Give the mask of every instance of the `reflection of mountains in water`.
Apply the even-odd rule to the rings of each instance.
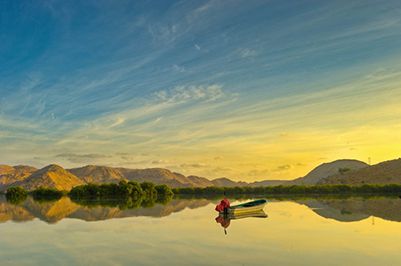
[[[401,199],[397,198],[384,197],[380,198],[333,198],[327,199],[323,198],[295,200],[299,203],[303,204],[312,209],[314,212],[323,217],[333,219],[339,221],[346,222],[359,221],[367,218],[373,216],[387,220],[401,222]]]
[[[38,202],[30,198],[18,205],[8,203],[4,197],[0,197],[0,222],[13,221],[29,221],[37,218],[48,223],[55,223],[65,218],[73,218],[88,221],[94,221],[105,220],[115,218],[133,217],[137,216],[160,217],[168,216],[173,213],[179,212],[187,208],[193,209],[205,206],[211,202],[207,199],[195,200],[188,199],[182,200],[173,200],[165,205],[157,204],[155,206],[148,208],[122,209],[118,207],[92,206],[89,207],[80,205],[72,201],[69,197],[64,197],[57,201],[51,202]]]
[[[58,201],[41,203],[29,198],[24,202],[18,205],[8,203],[4,197],[0,197],[0,222],[13,221],[19,222],[24,221],[30,221],[37,218],[48,223],[55,223],[65,218],[72,218],[87,221],[95,221],[119,218],[143,216],[152,217],[162,217],[179,212],[187,208],[193,209],[205,206],[214,201],[207,199],[174,199],[165,205],[158,204],[149,208],[121,209],[117,206],[113,207],[97,205],[93,206],[84,206],[74,202],[69,197],[64,197]],[[344,222],[360,221],[372,216],[379,217],[386,220],[401,222],[401,199],[385,197],[377,198],[356,198],[312,198],[294,199],[295,202],[305,205],[322,217]]]

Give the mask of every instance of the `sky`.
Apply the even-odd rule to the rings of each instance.
[[[213,178],[226,176],[236,180],[292,179],[304,175],[320,163],[346,158],[375,163],[401,157],[401,1],[258,1],[254,0],[206,1],[67,1],[49,0],[21,1],[3,0],[0,4],[0,164],[26,164],[42,167],[53,162],[70,168],[92,164],[134,168],[162,167],[188,175],[192,174]]]

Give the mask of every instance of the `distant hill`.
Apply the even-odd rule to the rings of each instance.
[[[131,181],[142,182],[149,181],[147,182],[152,182],[156,184],[164,184],[168,185],[172,187],[185,187],[189,186],[190,187],[194,185],[188,178],[183,175],[178,173],[174,173],[168,169],[160,168],[137,169],[115,168],[120,171],[123,176],[127,179]]]
[[[80,179],[66,170],[60,166],[52,164],[34,172],[27,178],[21,181],[14,183],[13,186],[20,186],[28,190],[33,190],[39,187],[43,187],[54,188],[60,190],[69,190],[73,187],[78,185],[85,184]]]
[[[137,169],[117,168],[102,166],[89,165],[81,168],[68,169],[70,172],[78,177],[86,183],[117,183],[123,180],[142,182],[148,181],[157,184],[166,184],[172,187],[178,187],[195,186],[204,187],[209,185],[213,185],[210,181],[205,178],[194,176],[190,176],[186,177],[182,174],[171,172],[170,170],[162,168]]]
[[[401,159],[384,162],[376,165],[370,166],[363,162],[356,160],[346,160],[344,159],[322,164],[313,169],[313,170],[303,177],[292,180],[266,180],[249,183],[243,182],[237,182],[225,177],[210,180],[206,178],[192,175],[187,176],[162,168],[134,169],[109,167],[105,166],[88,165],[83,167],[66,170],[60,166],[56,165],[50,165],[38,170],[34,167],[21,165],[17,166],[0,165],[0,190],[4,191],[7,187],[16,186],[21,186],[29,190],[37,189],[40,186],[60,189],[61,190],[69,190],[75,186],[88,183],[117,183],[123,180],[141,182],[147,181],[157,184],[165,184],[174,188],[187,187],[202,187],[217,186],[221,187],[252,186],[303,185],[328,184],[349,184],[353,185],[364,184],[401,184]]]
[[[206,178],[202,177],[194,176],[192,175],[187,177],[192,183],[194,187],[209,187],[214,186],[213,182]]]
[[[341,172],[345,172],[365,168],[369,166],[369,165],[361,161],[346,159],[341,160],[337,160],[332,162],[322,164],[315,168],[304,177],[298,178],[288,182],[289,185],[313,185],[331,176],[339,174]]]
[[[97,184],[104,183],[117,183],[125,178],[121,172],[115,168],[103,166],[88,165],[83,167],[78,168],[68,169],[69,172],[73,174],[86,183],[93,183]]]
[[[395,160],[387,161],[374,165],[360,169],[346,172],[342,174],[337,173],[337,174],[320,181],[319,184],[346,184],[351,185],[374,184],[401,184],[401,158]]]
[[[303,177],[297,178],[293,180],[269,180],[257,181],[252,183],[246,184],[253,187],[264,186],[292,185],[313,185],[317,184],[320,180],[324,179],[330,176],[338,174],[340,172],[345,172],[358,169],[364,168],[369,166],[369,165],[361,161],[349,159],[343,159],[327,163],[323,163],[315,168]]]
[[[9,174],[13,172],[14,170],[15,169],[11,166],[5,165],[0,165],[0,175],[7,174]]]
[[[273,186],[284,185],[288,183],[290,181],[286,180],[265,180],[261,181],[257,181],[252,183],[249,183],[249,186],[253,187],[266,186]]]
[[[245,182],[236,182],[231,180],[231,179],[224,177],[221,178],[214,179],[210,182],[212,182],[214,186],[225,187],[245,186],[249,184]]]
[[[151,182],[157,184],[165,184],[172,187],[200,187],[215,186],[213,182],[203,177],[193,176],[185,176],[179,173],[176,173],[164,168],[133,169],[123,168],[116,168],[104,166],[89,165],[82,167],[65,170],[61,166],[55,165],[50,165],[39,170],[35,168],[26,166],[19,166],[13,167],[5,165],[0,165],[0,189],[4,190],[8,187],[13,186],[21,186],[29,190],[35,189],[40,186],[68,190],[77,185],[88,183],[94,183],[98,184],[105,183],[117,183],[123,180],[141,182]],[[230,180],[232,184],[237,184]]]
[[[236,182],[226,178],[221,178],[213,180],[212,181],[206,178],[192,175],[188,176],[185,176],[179,173],[173,172],[167,169],[163,168],[134,169],[124,168],[117,168],[101,166],[88,165],[80,168],[69,169],[70,172],[80,178],[84,183],[116,183],[122,180],[141,182],[148,181],[157,184],[165,184],[174,187],[197,187],[220,186],[231,186],[229,187],[248,185],[244,182]]]
[[[9,185],[18,181],[21,181],[30,176],[33,172],[37,171],[38,170],[34,167],[21,165],[16,166],[0,165],[0,188]]]

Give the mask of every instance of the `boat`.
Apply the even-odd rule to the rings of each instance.
[[[232,206],[229,207],[225,209],[225,211],[219,213],[225,214],[224,213],[236,216],[240,215],[253,214],[262,211],[268,200],[262,199],[258,200],[257,200],[240,204]]]

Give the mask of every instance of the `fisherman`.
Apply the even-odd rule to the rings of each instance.
[[[224,198],[216,207],[215,210],[219,212],[220,213],[222,213],[227,214],[228,212],[229,206],[230,208],[230,203],[228,199],[225,197]],[[224,191],[224,196],[225,196],[225,192]]]

